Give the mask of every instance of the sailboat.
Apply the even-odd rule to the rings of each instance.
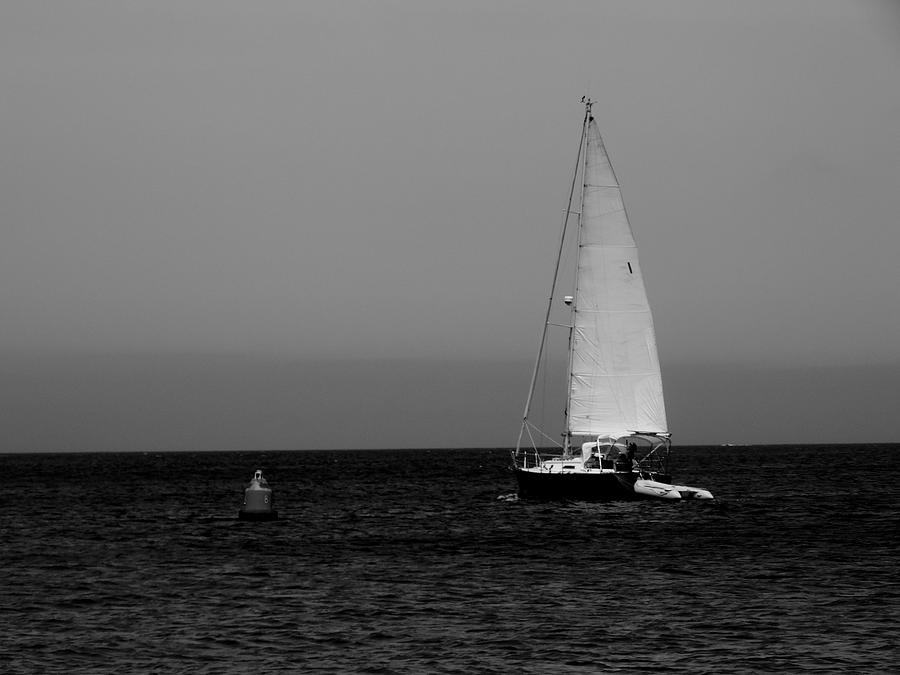
[[[659,361],[652,317],[638,259],[637,250],[617,179],[592,112],[593,101],[584,97],[585,110],[575,170],[565,211],[550,296],[518,440],[512,458],[520,498],[602,501],[645,499],[713,499],[706,489],[673,484],[669,468],[671,437],[668,429]],[[549,331],[560,328],[568,331],[565,426],[560,443],[530,419],[540,371],[550,366],[546,355]],[[572,294],[561,297],[564,307],[557,308],[557,291],[567,283],[573,287]],[[571,248],[576,249],[572,264],[564,253]],[[553,441],[557,447],[548,451],[545,441]],[[559,322],[553,320],[562,311],[564,318]]]

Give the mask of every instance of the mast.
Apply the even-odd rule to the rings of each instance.
[[[591,102],[587,99],[586,108],[569,195],[561,229],[555,267],[548,301],[543,324],[541,338],[538,353],[535,361],[519,434],[516,447],[517,453],[521,446],[522,438],[528,423],[528,418],[540,368],[540,363],[544,352],[552,307],[554,301],[566,236],[569,218],[572,212],[572,200],[579,170],[582,159],[586,136]],[[566,440],[566,447],[568,447],[568,434]]]
[[[587,165],[590,140],[587,133],[588,125],[593,121],[592,110],[593,100],[584,96],[582,100],[585,104],[585,110],[584,127],[582,135],[584,147],[582,153],[582,160],[581,173],[582,179],[578,215],[578,222],[575,261],[576,270],[572,309],[568,343],[568,359],[565,416],[565,454],[568,454],[572,433],[570,423],[570,415],[574,354],[573,343],[575,320],[578,309],[578,271],[581,253],[585,190],[587,181]]]

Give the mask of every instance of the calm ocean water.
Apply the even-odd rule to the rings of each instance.
[[[900,623],[900,445],[675,448],[675,480],[713,490],[718,502],[591,504],[548,504],[517,501],[506,450],[2,455],[0,669],[5,672],[365,672],[369,673],[572,672],[896,672]],[[264,469],[283,519],[259,525],[236,520],[243,489],[256,468]]]

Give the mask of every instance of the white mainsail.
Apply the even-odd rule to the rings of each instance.
[[[568,432],[573,435],[596,436],[620,436],[632,432],[668,433],[660,370],[652,318],[641,273],[636,246],[623,203],[619,186],[595,121],[590,115],[586,137],[583,197],[576,285],[568,411]]]

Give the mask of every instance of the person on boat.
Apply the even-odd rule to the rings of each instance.
[[[618,472],[630,472],[636,467],[637,463],[634,458],[636,450],[636,444],[630,443],[624,448],[619,447],[615,460],[615,467]]]
[[[634,462],[635,458],[635,454],[637,449],[636,443],[632,442],[628,444],[628,447],[626,457],[630,464]]]

